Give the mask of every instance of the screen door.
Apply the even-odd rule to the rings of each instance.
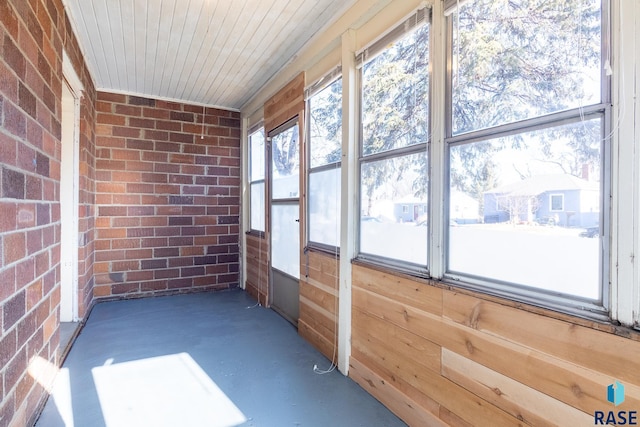
[[[296,118],[270,132],[271,188],[271,205],[270,209],[271,235],[271,307],[296,326],[299,315],[299,272],[300,268],[299,179],[299,130]]]

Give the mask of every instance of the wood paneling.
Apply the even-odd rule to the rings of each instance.
[[[269,132],[297,115],[303,117],[304,107],[304,93],[305,77],[304,73],[301,73],[264,104],[264,119],[266,132]],[[301,154],[304,152],[301,149]]]
[[[309,250],[301,260],[303,273],[300,280],[300,308],[299,333],[327,357],[336,363],[337,353],[338,295],[338,286],[339,286],[337,269],[339,260],[334,256]]]
[[[638,354],[640,354],[640,343],[618,336],[575,325],[571,323],[550,318],[453,292],[444,292],[445,305],[444,316],[456,322],[473,329],[502,337],[513,342],[518,342],[528,347],[534,348],[576,364],[602,372],[620,380],[640,384],[640,370],[630,368],[638,365]]]
[[[268,305],[269,282],[268,259],[268,242],[264,236],[257,236],[249,234],[245,238],[246,244],[247,276],[245,282],[246,290],[260,302],[264,306]]]
[[[442,375],[528,424],[535,425],[587,425],[593,421],[593,417],[532,388],[446,349],[442,350]]]
[[[415,413],[397,402],[409,400],[451,425],[587,425],[593,423],[594,411],[608,410],[607,386],[617,379],[625,384],[626,400],[615,410],[637,410],[640,405],[640,362],[634,355],[640,354],[637,341],[495,302],[445,289],[423,281],[416,281],[354,264],[353,275],[352,359],[351,377],[412,425]],[[376,391],[377,384],[387,384],[395,393]]]

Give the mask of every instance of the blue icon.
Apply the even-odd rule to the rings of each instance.
[[[615,383],[608,386],[607,393],[607,400],[617,406],[624,402],[625,398],[625,392],[624,385],[617,381]]]

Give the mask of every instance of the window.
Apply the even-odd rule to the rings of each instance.
[[[550,211],[555,212],[559,212],[564,211],[564,195],[562,194],[552,194],[549,196],[550,200],[549,202],[550,206]]]
[[[337,69],[316,85],[317,89],[309,91],[307,103],[309,113],[308,128],[309,153],[308,198],[308,240],[310,246],[325,247],[334,251],[339,246],[340,234],[341,143],[342,139],[342,82],[340,78],[340,69]],[[324,80],[329,80],[328,84],[324,86]]]
[[[360,176],[360,225],[359,258],[412,270],[425,271],[427,264],[427,217],[412,206],[427,205],[428,178],[429,104],[429,35],[428,14],[423,8],[388,34],[358,55],[357,61],[360,68],[361,92]]]
[[[264,129],[260,128],[249,135],[249,161],[250,203],[250,229],[257,231],[265,231],[265,140]]]
[[[598,316],[606,315],[607,300],[604,253],[600,240],[584,238],[586,231],[604,223],[609,173],[604,166],[608,148],[608,79],[603,72],[605,37],[602,28],[603,7],[600,0],[569,0],[561,2],[538,0],[505,1],[475,0],[452,6],[449,22],[451,70],[448,77],[450,115],[447,131],[449,222],[448,234],[446,275],[473,288],[584,315],[586,309]],[[462,204],[474,213],[461,222],[454,206]]]

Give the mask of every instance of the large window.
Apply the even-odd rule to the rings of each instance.
[[[360,228],[359,257],[412,269],[425,270],[427,265],[428,218],[426,213],[428,182],[429,100],[429,34],[428,13],[420,10],[386,36],[358,55],[361,83],[360,203]]]
[[[337,71],[328,75],[329,85],[319,84],[316,90],[310,91],[307,103],[309,113],[308,128],[309,153],[308,200],[308,238],[310,246],[326,247],[334,250],[339,246],[340,234],[340,178],[342,127],[342,83]]]
[[[249,161],[250,203],[250,229],[256,231],[265,231],[265,140],[264,129],[260,128],[249,135]]]
[[[608,144],[608,79],[603,71],[604,42],[602,1],[598,0],[523,0],[519,1],[475,0],[460,5],[449,17],[451,69],[448,80],[450,114],[446,141],[448,150],[448,242],[447,275],[475,287],[532,302],[578,310],[604,312],[607,305],[603,236],[608,186],[607,150]]]

